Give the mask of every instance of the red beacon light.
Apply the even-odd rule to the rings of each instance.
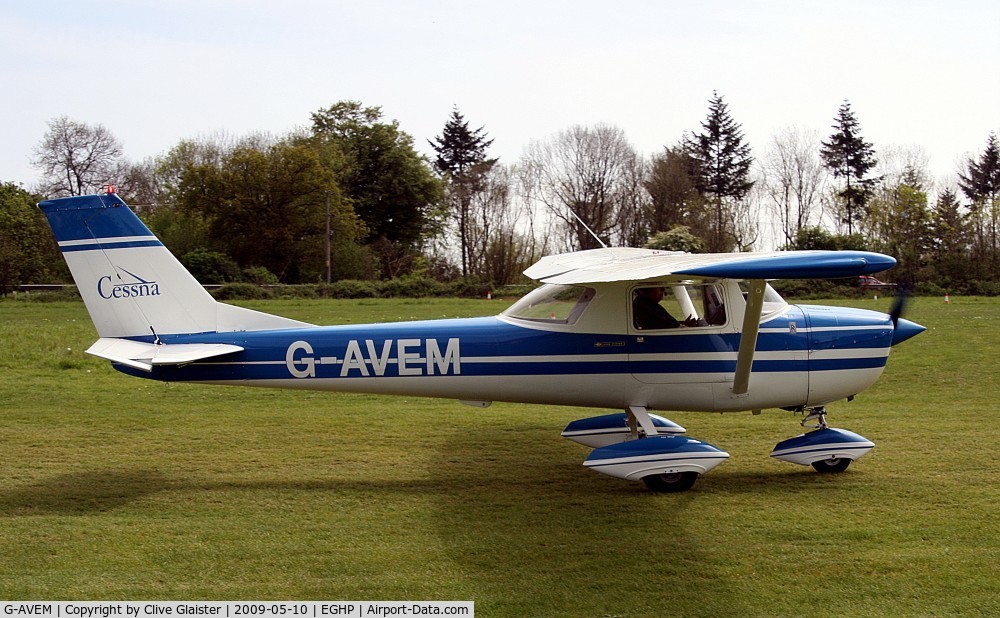
[[[113,184],[108,184],[106,188],[107,195],[108,194],[116,194],[117,192],[117,186]]]

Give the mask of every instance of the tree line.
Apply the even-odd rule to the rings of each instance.
[[[713,92],[704,121],[649,158],[637,152],[621,129],[612,125],[574,126],[528,144],[521,159],[508,163],[490,155],[491,140],[484,126],[474,129],[455,107],[438,135],[428,142],[435,156],[421,157],[412,138],[377,107],[345,100],[311,114],[311,125],[283,136],[214,137],[182,141],[162,155],[138,162],[125,159],[121,143],[104,127],[61,117],[52,120],[32,159],[44,180],[30,191],[12,183],[0,184],[0,294],[21,283],[48,282],[68,276],[35,203],[38,199],[99,192],[111,184],[201,282],[310,283],[344,280],[382,280],[415,275],[446,282],[461,279],[496,286],[520,282],[522,270],[546,253],[618,245],[698,252],[746,251],[764,245],[790,249],[867,249],[895,255],[900,265],[886,276],[891,280],[931,291],[1000,294],[1000,145],[994,132],[987,137],[985,149],[961,164],[954,187],[933,183],[920,149],[877,148],[866,139],[848,100],[841,103],[825,140],[816,132],[793,127],[775,135],[757,159],[723,97]]]

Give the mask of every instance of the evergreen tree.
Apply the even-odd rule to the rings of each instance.
[[[712,205],[712,229],[708,244],[709,252],[727,251],[737,244],[740,231],[735,229],[734,202],[741,200],[755,184],[748,178],[753,159],[749,145],[744,142],[741,126],[733,120],[723,99],[716,91],[709,103],[709,115],[701,125],[704,132],[690,135],[685,138],[684,151],[696,164],[695,184],[700,193],[708,198]]]
[[[471,247],[470,231],[471,219],[470,208],[476,194],[484,189],[484,177],[498,160],[487,158],[486,151],[494,140],[488,139],[483,126],[473,131],[456,107],[443,128],[442,135],[428,141],[437,154],[434,164],[435,169],[444,176],[447,183],[451,213],[458,228],[463,277],[468,276]]]
[[[964,283],[968,278],[968,225],[966,215],[962,213],[957,194],[953,189],[945,189],[939,194],[931,215],[932,235],[932,249],[933,261],[942,284],[950,287],[958,283]]]
[[[853,234],[856,221],[863,213],[877,179],[865,177],[876,164],[873,146],[861,137],[860,125],[851,109],[850,103],[845,100],[839,109],[833,127],[837,131],[826,141],[822,142],[820,154],[824,164],[835,178],[844,178],[846,187],[837,195],[843,200],[844,208],[843,222],[847,224],[849,235]]]
[[[977,202],[988,200],[994,200],[1000,197],[1000,146],[996,133],[992,133],[988,136],[986,148],[977,161],[971,158],[967,159],[967,171],[959,174],[960,180],[959,185],[963,192],[970,201]]]
[[[993,274],[1000,263],[1000,248],[998,236],[998,219],[1000,219],[1000,145],[996,134],[991,132],[984,151],[977,160],[969,158],[966,164],[966,171],[959,173],[959,186],[970,202],[970,209],[976,234],[978,257],[984,263],[988,262],[990,270]]]
[[[443,128],[442,135],[428,141],[438,155],[435,161],[435,168],[440,172],[455,175],[469,174],[475,167],[484,163],[493,164],[498,159],[486,159],[486,149],[493,143],[493,139],[488,139],[483,127],[471,131],[468,123],[458,109],[454,108],[449,119]]]
[[[898,264],[891,274],[897,281],[912,289],[916,282],[918,273],[926,261],[932,245],[931,235],[932,225],[931,214],[928,209],[928,198],[914,170],[908,169],[900,183],[880,197],[876,224],[881,242],[875,247],[897,258]],[[876,218],[874,207],[872,218]]]

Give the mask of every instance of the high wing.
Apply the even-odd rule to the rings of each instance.
[[[763,253],[740,253],[698,254],[629,248],[607,248],[574,252],[544,257],[523,272],[527,277],[546,283],[575,284],[624,281],[637,281],[672,276],[693,276],[744,279],[838,278],[860,276],[883,271],[895,265],[895,259],[882,254],[858,251],[790,251]]]

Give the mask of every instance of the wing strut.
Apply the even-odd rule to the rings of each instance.
[[[742,330],[732,391],[736,395],[742,395],[748,392],[749,381],[760,323],[766,286],[766,281],[762,279],[753,279],[749,281],[750,290],[747,296]]]

